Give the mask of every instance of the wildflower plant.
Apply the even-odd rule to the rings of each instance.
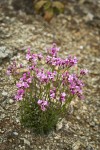
[[[74,68],[78,61],[76,57],[73,57],[69,56],[66,58],[62,58],[58,56],[59,49],[55,43],[51,47],[47,49],[47,54],[48,55],[44,56],[41,54],[33,54],[29,48],[26,55],[27,65],[25,69],[22,64],[17,66],[18,65],[14,62],[9,66],[7,70],[7,74],[10,75],[12,74],[17,79],[16,83],[17,91],[15,96],[15,100],[19,102],[20,106],[20,116],[22,124],[23,124],[28,127],[32,127],[35,132],[40,133],[47,133],[55,127],[57,123],[59,118],[65,115],[68,107],[72,100],[74,100],[76,96],[80,99],[84,98],[83,92],[84,84],[82,80],[83,76],[87,74],[89,72],[85,69],[81,70],[76,74]],[[22,74],[21,72],[17,70],[21,70],[22,68],[26,70]],[[18,77],[20,77],[19,81]]]
[[[56,1],[50,0],[40,0],[36,1],[34,5],[35,5],[34,8],[38,14],[39,13],[43,15],[41,16],[43,16],[45,20],[49,22],[53,17],[55,15],[56,13],[56,15],[64,12],[64,4],[61,2],[57,0]]]

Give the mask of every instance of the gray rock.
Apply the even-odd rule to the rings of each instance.
[[[2,71],[2,67],[0,67],[0,71]]]
[[[9,104],[15,103],[14,102],[14,100],[13,99],[9,99]]]
[[[2,60],[6,58],[11,58],[15,53],[16,55],[16,50],[14,50],[14,51],[9,49],[5,46],[1,46],[0,49],[0,63],[2,63]]]
[[[56,131],[60,131],[58,130],[62,129],[63,125],[63,122],[61,121],[57,123],[56,127]]]
[[[0,48],[0,57],[3,58],[7,57],[7,53],[5,53],[5,47],[3,46],[1,47]]]
[[[30,146],[30,140],[29,142],[26,138],[22,138],[20,139],[24,141],[24,145],[25,144],[29,146]]]
[[[1,114],[0,119],[4,119],[6,115],[5,114]]]
[[[4,112],[3,106],[2,108],[0,105],[0,112]]]
[[[5,91],[3,91],[2,94],[3,96],[7,96],[9,94]]]
[[[93,147],[89,146],[88,147],[87,145],[86,150],[94,150]]]
[[[18,133],[17,132],[13,132],[13,135],[18,136]]]
[[[94,15],[92,13],[88,13],[84,18],[84,19],[87,23],[89,21],[93,21]]]
[[[80,141],[76,141],[72,146],[72,150],[78,150],[83,147],[83,145]]]

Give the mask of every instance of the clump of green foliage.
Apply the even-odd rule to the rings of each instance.
[[[46,21],[50,21],[56,13],[57,14],[58,14],[63,12],[64,10],[64,4],[63,3],[59,1],[49,0],[38,0],[35,4],[35,6],[34,7],[37,13],[41,13]]]

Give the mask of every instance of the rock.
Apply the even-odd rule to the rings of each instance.
[[[66,18],[65,20],[64,18],[62,21],[62,24],[66,24],[67,22]]]
[[[3,96],[7,96],[9,94],[7,92],[3,91],[2,94]]]
[[[57,123],[56,127],[56,131],[60,131],[58,130],[62,129],[63,125],[62,119],[61,121]]]
[[[0,67],[0,72],[2,69],[2,67]]]
[[[39,146],[39,149],[41,149],[41,146]]]
[[[78,116],[76,116],[77,120],[78,120],[82,119]]]
[[[16,122],[19,123],[21,121],[17,118],[16,117]]]
[[[86,148],[86,150],[94,150],[93,147],[92,147],[88,145]]]
[[[0,106],[0,112],[4,112],[6,110],[2,109],[4,108]]]
[[[30,141],[26,140],[28,139],[22,138],[20,139],[24,141],[24,144],[28,144],[26,145],[30,146]]]
[[[4,133],[4,132],[5,131],[0,129],[0,132],[1,134]]]
[[[80,141],[76,141],[72,146],[72,150],[81,150],[83,146],[83,145]]]
[[[16,50],[14,50],[14,51],[9,49],[5,46],[1,46],[0,49],[0,63],[2,63],[2,60],[6,58],[11,58],[15,53],[16,55]]]
[[[56,140],[61,138],[61,136],[59,135],[57,135],[53,138]]]
[[[83,49],[84,47],[82,45],[78,48]]]
[[[18,133],[17,132],[13,132],[13,135],[18,136]]]
[[[14,100],[13,99],[9,99],[9,104],[15,103],[14,102]]]
[[[69,125],[67,124],[69,123],[65,124],[64,129],[66,131],[70,130],[69,129]]]
[[[88,13],[84,18],[84,19],[86,22],[93,21],[94,15],[92,13]]]
[[[1,114],[0,119],[4,119],[6,115],[5,114]]]
[[[5,47],[3,46],[1,47],[0,48],[0,62],[2,62],[2,59],[6,58],[8,54],[6,53],[5,52]]]

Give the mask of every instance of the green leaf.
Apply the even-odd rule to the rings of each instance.
[[[42,0],[38,2],[35,4],[35,8],[37,12],[38,11],[43,7],[46,2],[47,4],[47,1],[46,0]]]
[[[52,6],[56,8],[56,10],[57,8],[59,12],[63,12],[64,8],[64,4],[60,3],[62,2],[55,1],[55,3],[54,1]]]
[[[51,6],[51,2],[49,0],[44,6],[44,10],[48,10]]]

